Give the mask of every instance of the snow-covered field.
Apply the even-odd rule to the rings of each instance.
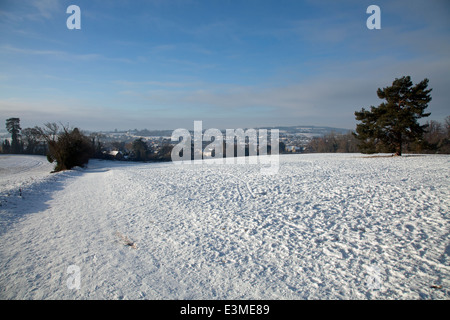
[[[450,295],[450,239],[449,234],[450,156],[438,155],[394,157],[371,157],[355,154],[280,155],[280,169],[277,175],[261,175],[259,165],[219,165],[201,164],[177,166],[171,163],[149,164],[91,161],[88,168],[51,174],[52,167],[44,156],[0,156],[0,299],[328,299],[448,299]],[[124,238],[137,245],[137,249],[125,243]]]

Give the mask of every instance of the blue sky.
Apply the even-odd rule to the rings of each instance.
[[[395,79],[409,74],[415,84],[428,77],[433,92],[428,111],[432,113],[431,119],[441,121],[450,114],[450,22],[450,1],[377,1],[352,0],[346,1],[184,0],[110,0],[30,1],[0,0],[0,122],[12,117],[20,117],[23,128],[51,122],[60,122],[86,130],[131,129],[158,129],[193,128],[193,120],[203,120],[203,128],[226,128],[295,125],[317,125],[355,129],[354,111],[381,103],[376,94],[377,88],[388,86]],[[381,30],[371,30],[366,27],[367,7],[376,3],[381,9]],[[71,30],[66,27],[67,7],[73,4],[81,8],[81,30]]]

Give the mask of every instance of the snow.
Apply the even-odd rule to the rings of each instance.
[[[53,167],[43,156],[0,156],[0,299],[7,299],[339,299],[448,299],[450,291],[450,244],[449,229],[450,157],[445,155],[424,155],[396,157],[370,157],[358,154],[301,154],[280,156],[280,168],[276,175],[262,175],[258,164],[220,165],[204,162],[182,165],[167,163],[132,163],[91,160],[87,168],[50,174]]]

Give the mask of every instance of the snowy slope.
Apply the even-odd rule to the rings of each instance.
[[[449,234],[450,156],[370,157],[346,154],[310,154],[305,155],[282,155],[279,173],[273,176],[261,175],[259,165],[209,165],[137,164],[102,161],[90,161],[89,168],[50,174],[51,166],[43,157],[0,156],[0,299],[448,299],[450,294],[450,239]],[[74,274],[67,271],[70,265],[79,269],[79,287],[71,286]],[[126,244],[124,237],[137,245],[137,250]]]
[[[46,157],[38,156],[32,156],[4,155],[0,155],[0,191],[14,190],[32,183],[36,180],[47,176],[49,171],[51,171],[53,166],[47,161]]]

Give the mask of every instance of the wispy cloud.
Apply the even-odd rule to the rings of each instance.
[[[11,53],[17,53],[31,55],[43,55],[60,56],[67,55],[64,52],[55,50],[44,50],[28,49],[20,48],[9,45],[2,45],[0,48],[1,53],[2,52]]]
[[[128,58],[114,58],[105,56],[101,54],[93,53],[77,54],[69,52],[57,50],[44,50],[28,48],[22,48],[14,46],[7,44],[0,46],[0,52],[7,53],[16,53],[28,55],[35,55],[46,56],[63,60],[92,61],[120,62],[125,63],[133,63],[134,61]]]
[[[24,0],[22,1],[12,1],[14,5],[4,7],[0,7],[0,16],[3,21],[7,21],[9,23],[22,23],[26,20],[36,22],[48,20],[54,18],[58,14],[65,11],[63,7],[62,1],[56,0]]]
[[[40,16],[46,19],[49,19],[53,17],[55,13],[60,13],[62,8],[61,4],[62,5],[61,1],[57,0],[40,0],[38,1],[31,1],[30,5],[36,9],[37,9],[38,13],[34,14],[35,17]]]
[[[265,85],[235,85],[215,83],[178,83],[151,81],[138,83],[128,82],[117,82],[131,89],[125,92],[135,103],[149,106],[164,106],[168,113],[183,109],[192,111],[192,116],[223,115],[234,116],[254,114],[255,118],[264,114],[267,118],[287,122],[307,122],[332,126],[338,122],[344,127],[353,128],[355,123],[354,112],[362,108],[381,103],[376,94],[378,88],[390,85],[395,78],[410,74],[416,83],[427,77],[431,79],[431,84],[437,97],[430,106],[437,116],[445,115],[447,106],[444,101],[450,101],[450,94],[443,88],[450,85],[450,80],[446,79],[446,72],[450,67],[450,62],[434,61],[420,67],[420,59],[401,61],[391,57],[382,57],[364,61],[352,61],[337,66],[331,61],[317,75],[308,77],[304,80],[282,85],[271,84]]]
[[[129,87],[137,87],[139,88],[152,86],[156,87],[177,88],[184,88],[196,86],[200,85],[202,83],[186,82],[179,82],[157,81],[133,81],[115,80],[117,81],[113,81],[113,83],[124,86]]]

